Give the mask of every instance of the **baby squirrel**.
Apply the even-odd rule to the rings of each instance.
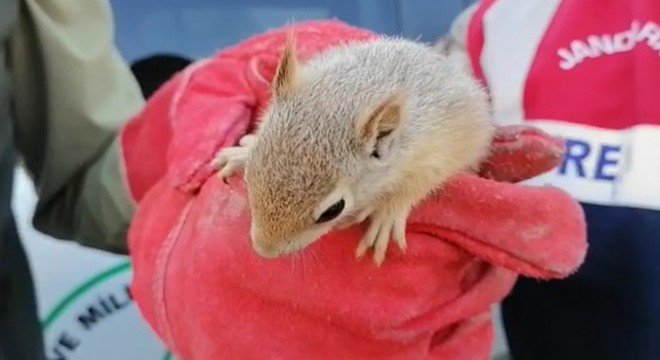
[[[253,249],[263,258],[273,258],[301,250],[334,228],[344,227],[370,219],[370,224],[356,251],[356,257],[362,257],[370,247],[374,249],[374,260],[378,266],[383,262],[391,237],[405,252],[407,216],[413,207],[458,172],[476,170],[488,151],[493,133],[485,91],[469,74],[430,46],[401,38],[384,38],[367,42],[356,42],[333,48],[303,63],[297,58],[295,43],[290,33],[272,83],[272,100],[256,132],[242,138],[238,146],[222,149],[214,162],[224,179],[243,168],[252,220],[251,233]]]

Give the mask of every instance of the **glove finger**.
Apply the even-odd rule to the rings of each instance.
[[[564,153],[564,142],[560,138],[554,137],[539,129],[524,125],[516,125],[514,126],[503,126],[498,128],[494,137],[488,158],[482,164],[480,171],[481,177],[497,181],[516,183],[537,176],[553,169],[561,163]]]

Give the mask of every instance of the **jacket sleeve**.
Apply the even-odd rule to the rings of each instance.
[[[135,207],[126,188],[117,131],[144,106],[144,101],[137,82],[115,47],[113,21],[110,5],[104,0],[25,0],[21,2],[19,20],[9,44],[17,147],[34,182],[39,199],[33,220],[35,228],[56,238],[75,240],[84,245],[119,253],[126,253],[126,232]]]

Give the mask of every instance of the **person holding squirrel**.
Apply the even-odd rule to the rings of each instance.
[[[46,360],[30,268],[18,234],[10,206],[14,168],[19,160],[25,166],[36,186],[38,201],[33,221],[35,228],[56,238],[77,240],[82,245],[117,253],[127,253],[126,232],[135,207],[124,185],[123,169],[120,165],[120,144],[116,137],[117,130],[145,104],[137,82],[119,54],[113,42],[112,19],[109,3],[105,0],[63,1],[47,0],[0,0],[0,360]]]
[[[653,0],[526,0],[480,0],[458,17],[449,36],[437,45],[459,59],[486,85],[492,99],[493,119],[497,124],[532,124],[566,140],[566,155],[560,167],[531,183],[554,185],[568,192],[580,201],[586,214],[590,247],[584,264],[575,275],[560,281],[540,282],[522,277],[501,307],[512,358],[516,360],[535,360],[620,359],[652,360],[660,359],[660,193],[660,56],[660,2]]]

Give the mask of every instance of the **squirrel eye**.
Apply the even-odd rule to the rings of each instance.
[[[332,220],[336,218],[341,214],[345,207],[345,203],[344,198],[335,203],[323,212],[316,221],[317,224],[326,222]]]

